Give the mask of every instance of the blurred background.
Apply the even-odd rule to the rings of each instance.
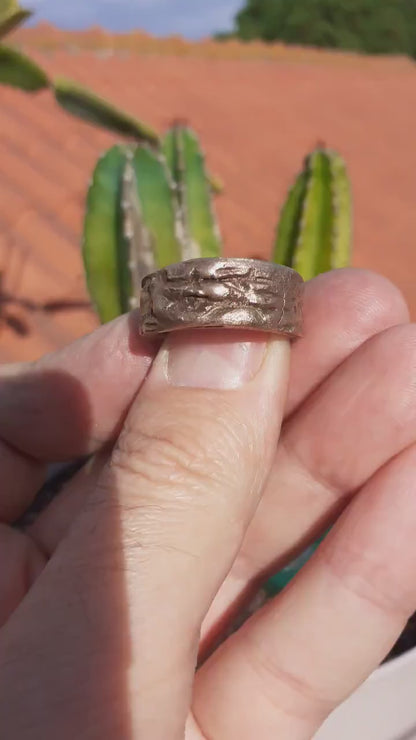
[[[215,202],[227,256],[269,256],[278,212],[306,154],[318,144],[337,149],[347,161],[354,201],[354,236],[353,265],[379,271],[401,286],[416,319],[416,64],[416,0],[246,0],[89,0],[33,0],[27,4],[35,14],[7,37],[7,43],[26,52],[54,77],[63,75],[82,83],[163,132],[175,119],[186,120],[202,138],[209,169],[224,182],[224,191]],[[120,138],[65,114],[46,90],[29,95],[8,87],[0,87],[0,361],[31,360],[91,330],[98,322],[87,300],[80,252],[84,206],[91,172],[99,154]]]

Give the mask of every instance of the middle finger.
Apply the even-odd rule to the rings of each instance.
[[[259,506],[245,536],[241,550],[204,623],[204,635],[209,643],[215,632],[220,616],[238,602],[245,589],[261,574],[276,572],[290,557],[298,552],[320,534],[331,524],[355,492],[384,464],[416,440],[416,325],[407,324],[389,329],[370,339],[350,356],[320,387],[283,427],[275,460]]]

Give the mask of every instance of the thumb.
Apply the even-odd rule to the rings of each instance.
[[[54,676],[52,691],[57,695],[54,728],[71,727],[71,737],[91,731],[88,723],[95,722],[91,737],[130,737],[119,732],[127,717],[132,736],[158,740],[182,738],[191,695],[200,629],[205,615],[237,553],[245,531],[257,506],[276,448],[286,393],[290,349],[286,339],[238,331],[201,330],[172,334],[161,348],[147,379],[131,409],[115,449],[86,508],[38,582],[35,591],[23,605],[7,637],[8,662],[14,649],[21,654],[39,654],[39,638],[56,645],[46,650],[42,663],[42,676],[36,675],[35,698],[29,707],[25,696],[25,720],[31,728],[45,722],[38,696],[45,691],[46,676]],[[0,695],[5,699],[19,682],[18,677],[0,688]],[[23,613],[29,613],[31,626],[30,636],[23,628]],[[29,737],[12,725],[5,736]],[[15,723],[21,721],[15,707]],[[28,714],[36,714],[29,724]]]

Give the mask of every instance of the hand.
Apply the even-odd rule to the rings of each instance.
[[[416,333],[399,292],[383,278],[362,271],[346,270],[324,275],[306,285],[304,338],[293,345],[288,396],[289,348],[287,341],[259,335],[209,331],[172,334],[158,353],[155,345],[137,338],[129,317],[123,317],[68,348],[28,366],[4,367],[0,377],[0,563],[1,636],[0,641],[0,736],[8,740],[128,740],[199,740],[310,739],[327,715],[381,662],[416,607]],[[270,602],[213,652],[213,646],[243,597],[254,590],[260,578],[274,572],[339,519],[310,562],[283,593]],[[9,526],[30,504],[44,476],[46,463],[94,452],[94,456],[26,532]],[[201,659],[212,653],[194,675],[198,651]]]

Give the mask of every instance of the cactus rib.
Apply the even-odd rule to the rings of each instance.
[[[330,260],[332,233],[332,214],[330,170],[329,159],[325,152],[317,150],[310,155],[308,164],[309,174],[304,201],[298,240],[293,259],[293,267],[300,272],[306,281],[320,273],[330,269]]]
[[[160,268],[181,260],[181,246],[176,229],[176,215],[173,184],[164,158],[159,154],[146,146],[137,147],[131,162],[135,175],[137,195],[143,222],[148,233],[150,241],[143,252],[143,256],[147,252],[147,266],[145,263],[146,274],[154,268]],[[150,252],[152,256],[152,262],[150,266],[149,257]]]
[[[332,180],[333,216],[334,220],[333,227],[333,241],[330,268],[336,268],[345,267],[350,264],[351,254],[352,232],[352,220],[351,189],[345,162],[336,152],[331,153],[330,163]]]
[[[127,159],[123,174],[122,197],[121,205],[123,210],[123,236],[127,243],[128,255],[128,260],[123,268],[130,271],[130,283],[132,288],[129,302],[130,308],[138,307],[141,287],[141,281],[144,276],[157,268],[152,247],[152,240],[149,231],[144,224],[140,205],[136,175],[133,162],[134,158],[134,150],[130,149],[127,154]]]
[[[279,264],[290,266],[293,265],[294,254],[299,236],[301,217],[307,184],[307,172],[301,172],[298,176],[293,186],[289,192],[287,199],[282,209],[279,220],[273,257],[273,261]]]
[[[351,195],[348,177],[345,165],[342,159],[337,153],[330,150],[318,148],[306,158],[303,170],[298,177],[285,202],[278,227],[273,256],[274,261],[297,269],[306,281],[323,272],[335,268],[343,267],[349,264],[352,232],[351,222],[352,218]]]
[[[36,92],[49,86],[49,80],[45,72],[35,63],[30,58],[13,48],[4,45],[0,45],[0,83],[15,87],[28,92]]]
[[[205,167],[205,160],[196,135],[189,128],[176,124],[166,135],[163,142],[163,150],[175,182],[178,205],[179,223],[182,234],[183,249],[182,254],[182,259],[188,259],[194,257],[217,257],[221,252],[221,239],[212,204],[211,187]]]
[[[87,197],[87,204],[84,225],[83,257],[87,282],[90,295],[100,318],[103,323],[111,320],[129,309],[129,300],[131,293],[130,274],[128,270],[128,254],[127,245],[123,237],[123,216],[121,206],[121,199],[123,175],[127,160],[126,149],[116,144],[97,163]]]

